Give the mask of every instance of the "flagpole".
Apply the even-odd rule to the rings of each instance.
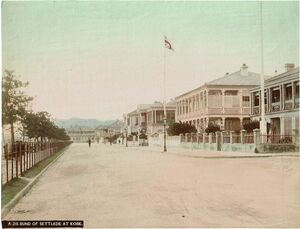
[[[166,106],[166,49],[164,46],[164,64],[163,69],[164,67],[163,77],[163,81],[165,82],[163,82],[164,98],[163,104],[164,112],[164,125],[163,129],[164,135],[164,147],[163,152],[167,152],[166,141],[166,123],[167,119]]]
[[[261,106],[261,125],[260,127],[262,135],[265,135],[266,133],[266,129],[265,110],[265,102],[264,83],[264,62],[263,37],[263,21],[262,4],[262,0],[260,2],[260,29],[261,47],[261,73],[260,77],[261,95],[261,102],[260,100]],[[262,138],[262,142],[263,140],[265,138]]]

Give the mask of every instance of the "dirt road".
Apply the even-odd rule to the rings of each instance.
[[[108,145],[94,144],[89,149],[88,144],[72,144],[60,159],[46,172],[32,189],[12,210],[4,219],[25,220],[84,220],[85,227],[300,227],[300,157],[244,158],[197,158],[181,156],[168,153],[164,154],[156,151],[141,150],[137,147],[112,146]]]

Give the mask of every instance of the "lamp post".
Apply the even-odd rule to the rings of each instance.
[[[127,127],[125,127],[125,147],[128,147],[127,138]]]

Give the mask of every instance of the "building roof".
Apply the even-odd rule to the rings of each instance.
[[[299,77],[299,67],[295,67],[297,68],[293,68],[293,69],[280,74],[272,77],[268,79],[265,80],[265,82],[266,84],[271,83],[275,81],[282,80],[280,79],[285,78],[289,76],[296,76],[298,75]]]
[[[163,103],[161,102],[156,101],[148,108],[163,108]],[[167,105],[165,106],[169,107],[176,106],[176,101],[173,99],[171,100],[165,104]]]
[[[152,109],[159,108],[163,109],[163,103],[158,101],[156,101],[152,104],[139,104],[137,107],[137,109],[127,114],[127,115],[131,116],[138,115],[139,112],[144,112],[148,111]],[[172,108],[176,109],[176,101],[173,99],[170,100],[170,101],[166,103],[166,108],[171,109],[169,108],[173,109]]]
[[[233,73],[227,73],[223,76],[214,80],[208,82],[194,89],[180,95],[175,98],[177,98],[181,97],[206,86],[221,86],[228,87],[232,86],[253,87],[258,86],[260,83],[260,74],[252,72],[248,72],[248,66],[244,64],[243,65],[240,70]],[[270,76],[265,76],[266,80]]]
[[[226,75],[215,80],[210,81],[204,84],[205,85],[214,85],[239,86],[254,86],[259,85],[260,79],[260,74],[259,74],[252,72],[248,72],[248,74],[246,75],[242,75],[240,70],[236,72],[230,74],[226,74]]]
[[[137,110],[134,110],[129,113],[127,114],[130,115],[137,115]]]
[[[283,82],[287,82],[292,80],[299,79],[299,67],[297,67],[290,70],[272,77],[269,78],[265,80],[265,87],[271,87],[274,85],[275,85],[279,84]],[[261,87],[257,86],[253,88],[249,91],[256,91],[261,89],[259,88]]]
[[[150,108],[152,105],[153,104],[139,104],[137,107],[138,110],[141,110]]]

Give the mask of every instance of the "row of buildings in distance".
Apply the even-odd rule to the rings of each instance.
[[[96,128],[86,127],[75,126],[68,129],[67,128],[67,133],[70,137],[73,142],[78,143],[86,143],[89,139],[93,142],[105,142],[107,138],[111,137],[117,134],[120,134],[122,125],[121,121],[118,120],[116,121],[110,125],[106,126],[100,126]]]
[[[167,103],[167,124],[182,121],[180,122],[189,123],[195,126],[199,132],[203,132],[210,122],[218,124],[222,130],[227,130],[240,131],[244,123],[253,120],[260,120],[260,74],[248,71],[248,66],[244,63],[239,70],[233,73],[227,73],[223,76],[219,78],[206,83],[195,89],[178,96],[173,100]],[[285,64],[286,70],[283,74],[276,74],[273,77],[265,76],[265,103],[266,119],[269,133],[280,134],[291,134],[293,129],[299,129],[299,67],[295,68],[294,64]],[[144,132],[150,136],[158,134],[163,132],[163,104],[159,102],[155,102],[152,104],[141,104],[133,111],[123,115],[123,127],[121,131],[131,134]]]

